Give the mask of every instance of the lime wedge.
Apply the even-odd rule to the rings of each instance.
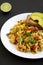
[[[38,20],[38,21],[42,19],[43,18],[38,17],[40,16],[35,15],[31,15],[31,18],[34,20]]]
[[[43,13],[38,12],[34,12],[30,15],[33,16],[38,16],[42,18],[43,18]]]
[[[43,27],[43,19],[41,19],[38,24],[42,27]]]
[[[29,16],[34,20],[38,20],[38,24],[42,27],[43,27],[43,13],[38,12],[34,12]]]
[[[1,9],[1,11],[5,12],[9,12],[12,8],[11,4],[7,2],[3,3],[2,3],[0,7]]]

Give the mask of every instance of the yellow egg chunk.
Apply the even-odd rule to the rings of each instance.
[[[1,9],[1,11],[5,12],[9,12],[12,8],[11,4],[7,2],[3,3],[2,3],[0,7]]]

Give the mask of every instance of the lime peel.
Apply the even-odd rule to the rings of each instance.
[[[5,12],[9,12],[12,8],[11,4],[7,2],[3,3],[2,3],[0,7],[1,9],[1,11]]]

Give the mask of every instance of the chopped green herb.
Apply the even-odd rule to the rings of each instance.
[[[33,44],[34,43],[36,43],[36,40],[33,40],[35,39],[31,37],[29,40],[29,42]]]
[[[24,42],[24,40],[21,36],[19,40],[21,41],[19,42]]]
[[[31,33],[30,32],[26,32],[25,35],[27,36],[31,36]]]
[[[39,51],[42,51],[41,47],[39,47]]]

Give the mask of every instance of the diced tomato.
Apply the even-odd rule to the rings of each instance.
[[[32,31],[30,32],[38,31],[38,28],[36,27],[31,27],[27,28]]]
[[[10,32],[10,34],[14,34],[14,32]]]
[[[37,45],[35,44],[33,46],[35,49]]]
[[[17,44],[15,40],[14,43],[15,44]]]
[[[34,50],[35,50],[37,45],[35,44],[34,44],[31,49]]]
[[[17,34],[15,37],[15,40],[18,36]]]
[[[38,44],[39,43],[42,41],[38,40]]]
[[[29,30],[28,28],[25,28],[25,32]]]
[[[37,39],[38,41],[39,35],[33,35],[33,37],[36,41]]]

